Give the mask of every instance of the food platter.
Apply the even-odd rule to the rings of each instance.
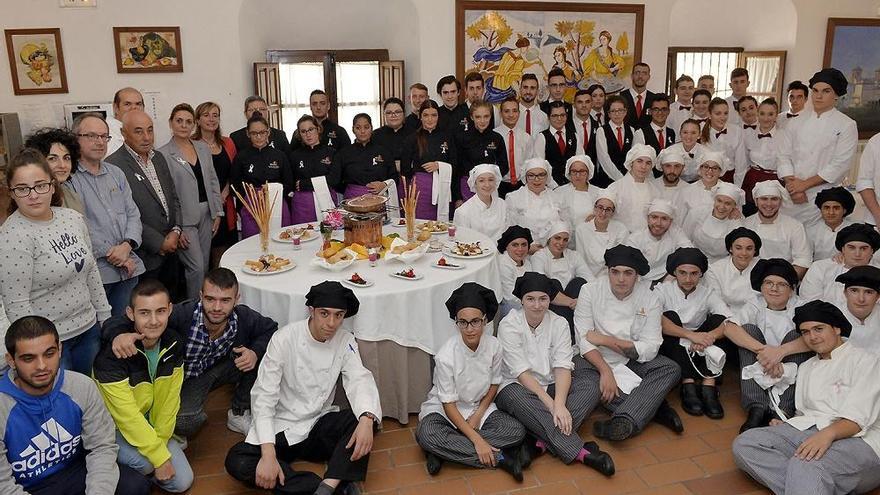
[[[295,268],[296,264],[292,260],[270,254],[262,256],[255,260],[250,259],[246,260],[244,264],[241,268],[244,273],[260,276],[265,275],[272,275],[286,272]]]

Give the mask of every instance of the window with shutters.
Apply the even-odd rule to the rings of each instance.
[[[750,73],[750,84],[748,92],[759,101],[772,96],[782,105],[784,72],[786,51],[746,51],[741,47],[670,47],[668,51],[667,64],[667,93],[674,97],[675,80],[682,75],[689,75],[694,79],[696,87],[700,75],[712,75],[715,79],[715,96],[726,98],[732,94],[729,84],[731,71],[737,67],[745,67]]]

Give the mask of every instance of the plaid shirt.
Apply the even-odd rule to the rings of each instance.
[[[201,301],[195,308],[186,345],[185,368],[185,378],[198,377],[219,360],[227,356],[231,351],[237,331],[237,314],[233,311],[229,318],[226,330],[216,339],[211,340],[208,332],[204,324],[204,316],[203,307]]]

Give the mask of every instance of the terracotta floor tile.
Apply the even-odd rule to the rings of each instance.
[[[658,463],[658,459],[646,447],[633,448],[618,450],[611,453],[616,469],[618,472]]]
[[[653,487],[670,484],[681,481],[697,478],[702,478],[705,474],[701,468],[688,459],[681,460],[657,464],[636,469],[637,473],[646,484]]]
[[[635,492],[631,495],[691,495],[692,493],[683,484],[676,483],[676,484],[653,488],[641,491]]]
[[[578,480],[574,482],[583,494],[592,494],[615,495],[629,493],[647,488],[647,485],[638,477],[634,471],[618,471],[613,477],[607,478],[600,475],[597,477]]]
[[[464,478],[449,480],[441,482],[434,482],[416,485],[410,487],[404,488],[399,491],[400,495],[446,495],[465,494],[470,493],[470,488]]]
[[[711,447],[698,437],[683,437],[650,445],[646,448],[659,460],[664,461],[682,459],[704,454],[713,451]]]
[[[555,458],[553,462],[549,462],[535,463],[527,470],[534,474],[541,484],[577,479],[591,476],[595,471],[579,462],[574,462],[567,465]]]
[[[392,460],[394,466],[401,466],[416,463],[425,463],[425,457],[420,446],[416,444],[404,447],[396,448],[390,450],[390,453]]]
[[[738,426],[734,428],[727,428],[718,430],[700,435],[701,438],[715,450],[730,449],[734,440],[739,433]]]
[[[192,495],[225,495],[238,493],[248,489],[245,485],[237,481],[225,474],[213,476],[199,476],[195,481],[189,493]]]
[[[731,450],[725,449],[691,458],[698,465],[708,474],[713,475],[737,469],[733,457]]]
[[[762,487],[740,471],[735,470],[705,478],[686,481],[683,483],[693,494],[720,495],[738,495],[753,491]]]
[[[375,436],[373,446],[374,450],[380,450],[401,447],[415,444],[415,440],[413,432],[411,429],[400,429],[386,432],[384,431]]]
[[[540,486],[519,490],[511,491],[509,495],[580,495],[581,491],[576,486],[573,481],[565,481],[565,482],[546,484]]]
[[[428,474],[423,464],[414,464],[409,466],[395,467],[391,469],[375,471],[368,476],[365,485],[365,490],[371,492],[389,489],[396,489],[429,482],[431,478]]]
[[[385,469],[390,469],[392,465],[390,450],[384,450],[382,451],[375,451],[371,452],[368,467],[368,472]]]
[[[505,493],[512,490],[537,486],[538,482],[534,474],[527,470],[524,474],[524,481],[521,483],[516,482],[510,475],[505,472],[498,470],[482,470],[478,476],[468,476],[468,482],[471,488],[471,493],[475,495],[486,495],[498,493]]]

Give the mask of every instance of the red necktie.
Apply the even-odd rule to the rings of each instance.
[[[515,154],[514,149],[515,141],[513,129],[509,130],[508,151],[508,156],[510,179],[510,184],[516,184],[518,179],[517,180],[515,161]]]
[[[527,134],[531,134],[531,116],[530,109],[526,109],[526,124],[525,129]]]
[[[642,100],[642,96],[640,93],[638,96],[637,94],[637,99],[635,107],[638,118],[639,116],[640,118],[643,110]]]
[[[556,131],[557,137],[557,143],[559,150],[562,155],[565,155],[566,149],[566,145],[564,140],[562,136],[562,132],[560,131]]]
[[[663,130],[664,129],[660,129],[657,131],[658,135],[658,140],[660,149],[663,150],[665,147],[665,140]]]
[[[583,121],[582,123],[584,135],[583,142],[584,140],[583,148],[585,155],[588,151],[589,136],[589,132],[586,121]]]
[[[617,137],[618,145],[620,150],[623,150],[623,144],[622,127],[617,127]]]

